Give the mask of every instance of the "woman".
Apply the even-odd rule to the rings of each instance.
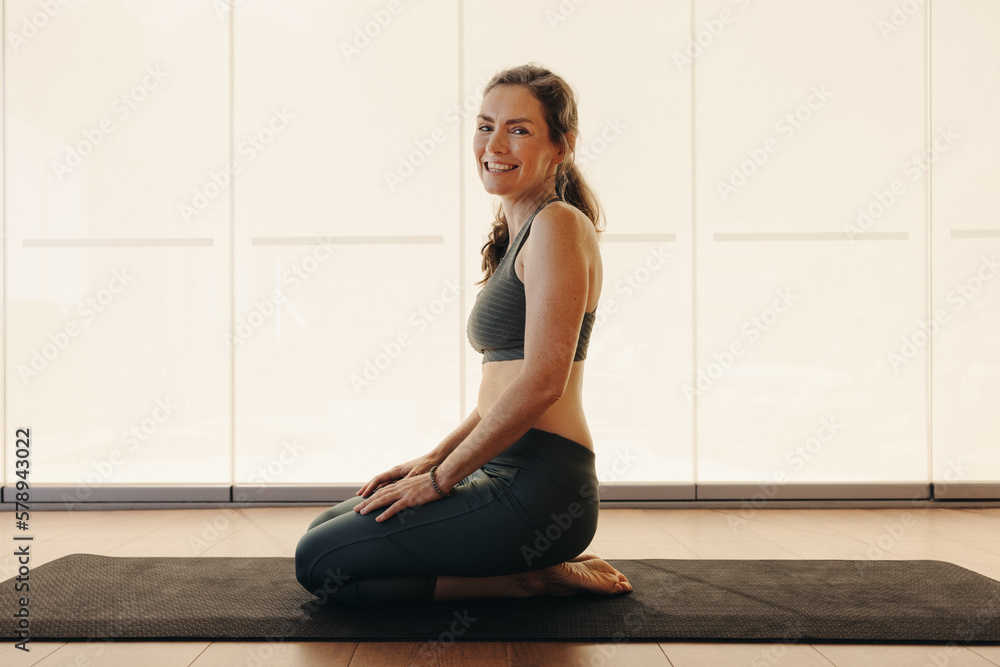
[[[483,253],[484,284],[468,320],[469,341],[484,355],[477,408],[432,452],[374,477],[352,498],[324,511],[312,522],[296,549],[296,576],[302,585],[319,596],[357,604],[408,604],[468,598],[567,595],[583,592],[612,595],[632,590],[625,576],[597,556],[581,555],[596,533],[599,500],[592,438],[582,408],[583,365],[602,284],[602,267],[597,234],[600,215],[596,199],[571,161],[578,131],[576,101],[566,81],[544,68],[531,64],[499,72],[485,88],[474,143],[477,170],[487,192],[499,197],[501,205]]]

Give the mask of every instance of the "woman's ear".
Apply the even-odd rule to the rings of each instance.
[[[571,132],[567,132],[565,135],[565,141],[568,148],[568,152],[572,154],[575,153],[575,144],[576,138],[575,134]],[[557,164],[563,163],[567,156],[567,150],[561,146],[559,150]]]

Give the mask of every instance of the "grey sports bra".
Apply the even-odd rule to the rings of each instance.
[[[526,317],[524,286],[514,270],[516,256],[529,232],[531,223],[539,211],[558,198],[545,201],[531,216],[510,243],[504,257],[477,296],[468,320],[467,335],[470,343],[475,350],[483,354],[483,363],[524,358],[524,337]],[[596,315],[596,306],[593,312],[584,313],[574,361],[585,360]]]

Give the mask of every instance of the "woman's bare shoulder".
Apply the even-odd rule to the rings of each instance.
[[[567,253],[574,255],[582,253],[592,265],[600,266],[601,262],[599,245],[596,230],[592,221],[575,206],[558,200],[550,204],[537,213],[532,223],[532,228],[519,253],[515,262],[515,273],[520,281],[524,281],[524,261],[530,261],[533,254],[532,238],[540,239],[541,243],[558,253]]]
[[[596,232],[593,222],[581,211],[570,203],[562,201],[557,201],[548,205],[536,214],[532,227],[545,227],[545,233],[564,235],[582,242],[591,237],[596,238]]]

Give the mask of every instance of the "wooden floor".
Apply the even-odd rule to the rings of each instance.
[[[102,642],[32,643],[28,655],[7,643],[0,645],[0,664],[8,667],[35,665],[46,667],[95,666],[193,667],[352,665],[578,665],[667,666],[678,667],[744,665],[751,667],[782,665],[861,667],[921,666],[976,667],[1000,666],[1000,646],[978,647],[774,643],[675,643],[455,642],[428,660],[425,643],[290,642]],[[666,510],[602,509],[597,535],[588,551],[604,558],[749,559],[866,559],[875,544],[883,550],[874,556],[885,559],[935,559],[949,561],[1000,581],[1000,509],[749,509],[741,510]],[[321,507],[236,509],[32,512],[34,567],[68,554],[81,552],[121,556],[293,556],[297,540]],[[15,576],[14,558],[10,555],[0,558],[0,580]],[[4,512],[1,534],[10,546],[13,516]]]

